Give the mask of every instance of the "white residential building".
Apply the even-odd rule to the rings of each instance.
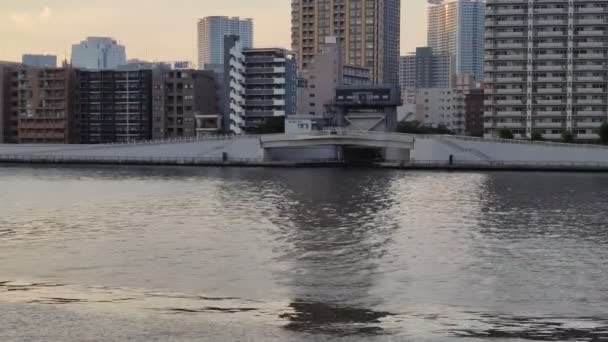
[[[597,130],[603,121],[608,119],[608,14],[608,1],[590,0],[565,0],[559,1],[537,0],[488,0],[486,18],[486,77],[484,126],[486,136],[495,136],[500,128],[512,129],[516,137],[529,137],[536,130],[549,139],[559,139],[564,130],[572,131],[579,139],[598,139]]]
[[[286,117],[296,114],[297,76],[297,67],[295,56],[289,51],[278,48],[257,48],[245,49],[241,43],[239,36],[226,36],[224,47],[225,51],[224,72],[224,128],[228,133],[239,134],[253,132],[270,121],[282,120]]]
[[[459,135],[465,135],[465,95],[461,91],[450,88],[427,88],[423,89],[407,90],[401,95],[404,100],[404,104],[401,108],[400,119],[407,121],[418,121],[424,126],[437,128],[444,127]]]
[[[106,37],[89,37],[85,40],[72,46],[72,52],[71,59],[73,67],[94,70],[101,70],[114,69],[126,63],[126,54],[125,47],[112,38]]]

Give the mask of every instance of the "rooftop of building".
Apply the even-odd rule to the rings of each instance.
[[[248,22],[252,22],[253,20],[254,19],[250,18],[232,17],[228,16],[205,16],[207,17],[199,18],[199,22],[200,22],[213,19],[217,19],[234,20],[244,21]]]

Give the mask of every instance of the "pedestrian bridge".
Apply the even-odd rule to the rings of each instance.
[[[393,133],[333,129],[327,130],[294,134],[261,136],[260,141],[262,149],[289,148],[319,146],[353,146],[379,148],[391,148],[406,149],[410,150],[414,148],[415,139],[412,135]]]

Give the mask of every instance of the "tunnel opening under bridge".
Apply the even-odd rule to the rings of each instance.
[[[385,160],[385,154],[383,148],[374,147],[352,146],[342,146],[342,161],[347,164],[354,165],[363,165],[377,163]]]

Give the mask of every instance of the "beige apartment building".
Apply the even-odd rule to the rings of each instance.
[[[326,37],[331,36],[337,37],[343,51],[343,64],[370,68],[373,82],[398,84],[400,37],[400,0],[292,0],[292,49],[298,57],[298,66],[300,71],[308,69],[316,56],[320,52]]]
[[[298,87],[297,106],[297,115],[307,115],[320,116],[326,113],[326,106],[333,100],[337,87],[343,85],[366,85],[371,83],[370,76],[370,70],[366,68],[348,65],[344,65],[341,50],[335,37],[326,37],[324,44],[321,45],[320,51],[310,64],[308,68],[300,73],[300,79]]]

